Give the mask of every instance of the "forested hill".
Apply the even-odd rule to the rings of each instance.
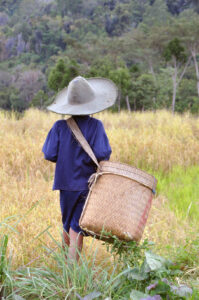
[[[111,78],[119,86],[121,93],[121,106],[125,107],[129,102],[131,109],[138,110],[143,109],[170,108],[180,111],[190,110],[196,114],[199,110],[199,73],[198,69],[199,27],[199,0],[193,0],[38,0],[0,0],[0,97],[0,107],[4,109],[11,109],[22,110],[32,105],[43,107],[52,100],[51,95],[67,84],[72,77],[78,74],[86,76],[103,76]]]

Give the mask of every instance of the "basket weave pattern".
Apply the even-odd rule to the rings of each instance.
[[[92,185],[83,210],[80,220],[80,226],[85,230],[92,234],[100,236],[102,229],[107,232],[110,232],[121,240],[134,240],[138,241],[141,239],[151,205],[152,197],[152,189],[155,188],[156,182],[154,177],[140,170],[130,166],[118,163],[110,162],[100,162],[100,173]]]
[[[92,175],[90,179],[90,189],[79,223],[81,228],[91,234],[102,237],[102,231],[111,232],[112,235],[116,235],[121,240],[133,240],[138,241],[141,239],[148,216],[152,200],[152,191],[155,190],[157,182],[153,176],[134,167],[124,164],[106,161],[98,163],[97,159],[90,146],[84,137],[74,119],[70,117],[67,121],[68,126],[85,151],[97,165],[98,169],[97,173]]]

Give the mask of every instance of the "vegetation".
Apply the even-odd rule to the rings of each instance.
[[[198,281],[199,277],[198,260],[199,243],[198,230],[198,181],[199,119],[188,114],[180,115],[173,115],[166,111],[129,113],[121,112],[120,114],[108,112],[99,113],[96,117],[103,121],[113,150],[112,159],[137,166],[155,175],[158,180],[158,187],[142,242],[139,247],[132,243],[128,248],[117,241],[106,252],[107,246],[90,238],[86,238],[80,265],[66,266],[64,253],[61,246],[61,219],[57,192],[51,192],[54,169],[54,165],[44,160],[41,151],[43,143],[48,131],[59,116],[55,114],[42,112],[34,109],[25,112],[23,117],[4,111],[0,113],[1,126],[0,133],[0,167],[1,189],[0,199],[1,203],[0,240],[1,267],[0,272],[0,287],[2,295],[12,298],[36,299],[40,298],[63,299],[68,295],[68,299],[80,299],[89,294],[93,297],[100,294],[99,298],[122,299],[132,297],[141,297],[161,295],[162,299],[169,295],[173,299],[173,290],[184,291],[188,292],[188,296],[183,299],[198,299]],[[149,264],[151,259],[159,261],[157,270],[143,273],[143,263],[147,260]],[[179,295],[175,295],[176,299],[182,299]],[[152,241],[155,245],[151,245],[147,240]],[[140,291],[141,295],[133,290]]]
[[[199,21],[198,14],[199,10],[198,1],[190,0],[171,1],[167,0],[124,0],[99,0],[95,1],[81,0],[36,0],[37,6],[34,0],[12,0],[6,1],[0,0],[0,70],[0,107],[7,110],[23,111],[31,106],[43,108],[53,100],[53,95],[60,89],[67,85],[71,78],[77,75],[89,76],[102,76],[110,78],[117,84],[120,89],[117,111],[121,108],[135,111],[168,108],[178,112],[190,111],[197,115],[199,111],[199,64],[198,60],[199,50]]]
[[[199,156],[199,5],[198,0],[82,0],[0,0],[0,152],[1,205],[0,234],[0,299],[22,300],[27,299],[106,299],[161,300],[159,299],[195,300],[199,299],[199,238],[198,234]],[[41,149],[47,133],[59,116],[45,111],[46,106],[50,104],[58,91],[68,85],[69,81],[77,75],[88,77],[96,76],[109,78],[115,82],[119,89],[119,95],[116,105],[109,111],[96,115],[103,121],[113,150],[112,159],[133,165],[155,175],[158,180],[158,187],[141,245],[121,243],[115,236],[112,246],[87,237],[79,265],[70,261],[67,266],[65,257],[68,253],[63,251],[60,240],[61,222],[58,200],[58,193],[51,190],[55,166],[43,160]]]

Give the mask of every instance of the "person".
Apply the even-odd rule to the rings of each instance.
[[[53,190],[60,190],[60,205],[62,217],[63,229],[63,238],[64,244],[68,246],[68,254],[70,258],[78,260],[83,244],[83,237],[87,234],[79,227],[79,220],[89,190],[88,185],[88,181],[91,175],[96,172],[96,167],[94,163],[75,138],[67,124],[66,120],[62,119],[55,122],[48,134],[42,149],[45,159],[50,161],[56,163],[55,173],[53,186]],[[113,82],[104,78],[92,78],[86,79],[80,76],[78,76],[71,81],[68,86],[59,93],[54,102],[47,109],[59,114],[66,114],[72,115],[84,136],[91,147],[98,161],[109,160],[111,153],[111,149],[108,138],[104,129],[103,123],[90,115],[103,110],[111,106],[115,103],[117,96],[117,88]]]

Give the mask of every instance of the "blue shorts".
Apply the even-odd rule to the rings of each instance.
[[[80,228],[79,224],[79,220],[88,194],[88,190],[82,191],[70,191],[60,190],[60,204],[62,216],[62,221],[65,232],[69,233],[70,226],[75,232],[85,235],[86,235],[84,231]]]

